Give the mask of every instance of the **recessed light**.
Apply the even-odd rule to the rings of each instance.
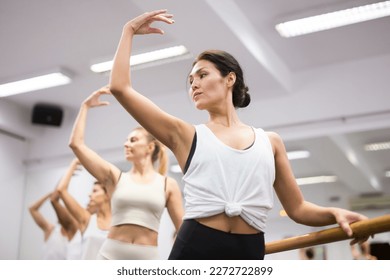
[[[279,212],[279,216],[283,217],[287,217],[288,216],[285,210],[283,209],[282,208]]]

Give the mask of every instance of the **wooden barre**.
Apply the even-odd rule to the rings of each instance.
[[[319,231],[306,234],[285,239],[266,243],[265,248],[265,254],[269,254],[312,246],[324,244],[364,236],[368,236],[379,233],[390,231],[390,215],[386,215],[362,221],[355,222],[350,225],[353,232],[353,237],[349,237],[340,227],[336,227]]]

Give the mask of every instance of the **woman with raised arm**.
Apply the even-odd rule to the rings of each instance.
[[[42,258],[46,260],[50,259],[65,260],[66,258],[66,249],[68,241],[66,230],[59,224],[55,225],[49,221],[41,214],[39,210],[46,200],[47,201],[51,196],[51,193],[49,193],[44,196],[31,205],[29,208],[30,213],[35,222],[42,230],[44,234],[44,246]]]
[[[87,111],[91,108],[108,104],[108,102],[99,101],[100,94],[109,94],[109,87],[103,87],[90,95],[82,104],[78,115],[76,119],[70,140],[70,146],[84,167],[104,185],[111,199],[112,221],[108,236],[99,253],[98,259],[160,259],[158,248],[158,234],[162,213],[166,207],[177,231],[182,223],[183,210],[182,197],[179,186],[173,178],[165,176],[167,170],[168,158],[164,147],[151,134],[141,127],[135,128],[128,136],[124,144],[125,159],[133,164],[129,172],[122,172],[119,168],[103,159],[84,143],[84,132],[86,124]],[[157,172],[155,166],[158,162],[159,167]]]
[[[267,213],[273,205],[273,187],[290,218],[299,223],[311,226],[322,226],[338,223],[351,238],[353,234],[349,224],[367,218],[359,214],[344,209],[323,207],[305,201],[291,169],[283,142],[278,134],[264,131],[244,123],[239,119],[236,109],[248,106],[250,99],[241,68],[233,56],[223,51],[215,50],[202,52],[194,61],[188,79],[190,85],[189,94],[197,109],[209,111],[209,118],[204,124],[193,125],[166,113],[133,88],[129,63],[134,34],[164,34],[163,30],[151,26],[154,22],[173,23],[173,16],[165,10],[159,10],[144,13],[125,24],[115,56],[110,79],[110,91],[128,112],[144,127],[172,151],[183,171],[185,202],[185,216],[171,253],[170,259],[264,259],[264,232],[266,228]]]
[[[59,192],[57,190],[45,195],[28,208],[30,213],[37,225],[43,230],[44,234],[45,247],[44,250],[43,259],[68,259],[68,253],[70,245],[77,238],[77,234],[79,227],[77,220],[73,217],[65,206],[60,203],[59,198],[60,200]],[[55,211],[59,223],[55,225],[50,222],[41,214],[39,210],[43,203],[49,199]],[[70,184],[69,183],[71,175],[68,170],[55,188]]]
[[[111,218],[110,202],[105,189],[99,182],[94,182],[91,194],[89,196],[89,202],[86,208],[82,207],[78,202],[68,191],[68,184],[60,185],[57,189],[62,199],[72,215],[79,222],[80,237],[79,242],[74,242],[70,248],[68,255],[68,259],[96,259],[99,250],[107,236]],[[70,163],[69,174],[72,174],[80,165],[80,161],[76,158]]]

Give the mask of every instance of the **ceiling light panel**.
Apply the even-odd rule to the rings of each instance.
[[[366,144],[364,147],[365,150],[368,151],[375,151],[386,150],[390,149],[390,141],[385,141],[387,142],[381,142]]]
[[[188,55],[189,53],[187,49],[181,45],[180,46],[176,46],[144,53],[139,54],[131,56],[130,61],[130,65],[133,66],[150,63],[174,58]],[[102,73],[106,72],[111,71],[113,65],[113,61],[108,61],[104,62],[95,64],[90,67],[91,71],[98,73]]]
[[[388,16],[390,15],[390,0],[376,3],[333,12],[304,18],[290,21],[278,24],[275,27],[281,36],[286,38],[298,36],[311,33],[330,29],[366,21]]]
[[[71,82],[70,78],[64,74],[60,72],[52,73],[35,77],[7,83],[0,85],[0,97],[3,97],[28,92],[34,91],[42,89],[54,87],[67,84]]]
[[[327,183],[331,183],[337,181],[337,176],[313,176],[315,177],[311,177],[297,178],[296,180],[298,185],[305,185],[312,184]]]
[[[310,152],[308,151],[302,150],[298,150],[296,151],[291,151],[287,152],[287,155],[289,160],[293,160],[302,159],[310,157]]]

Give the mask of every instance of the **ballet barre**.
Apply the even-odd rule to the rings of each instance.
[[[352,237],[348,236],[340,227],[336,227],[323,230],[302,235],[265,243],[265,254],[270,254],[275,253],[323,244],[345,240],[357,237],[369,236],[380,233],[390,231],[390,215],[384,215],[378,217],[362,221],[355,222],[350,225],[354,233]]]

